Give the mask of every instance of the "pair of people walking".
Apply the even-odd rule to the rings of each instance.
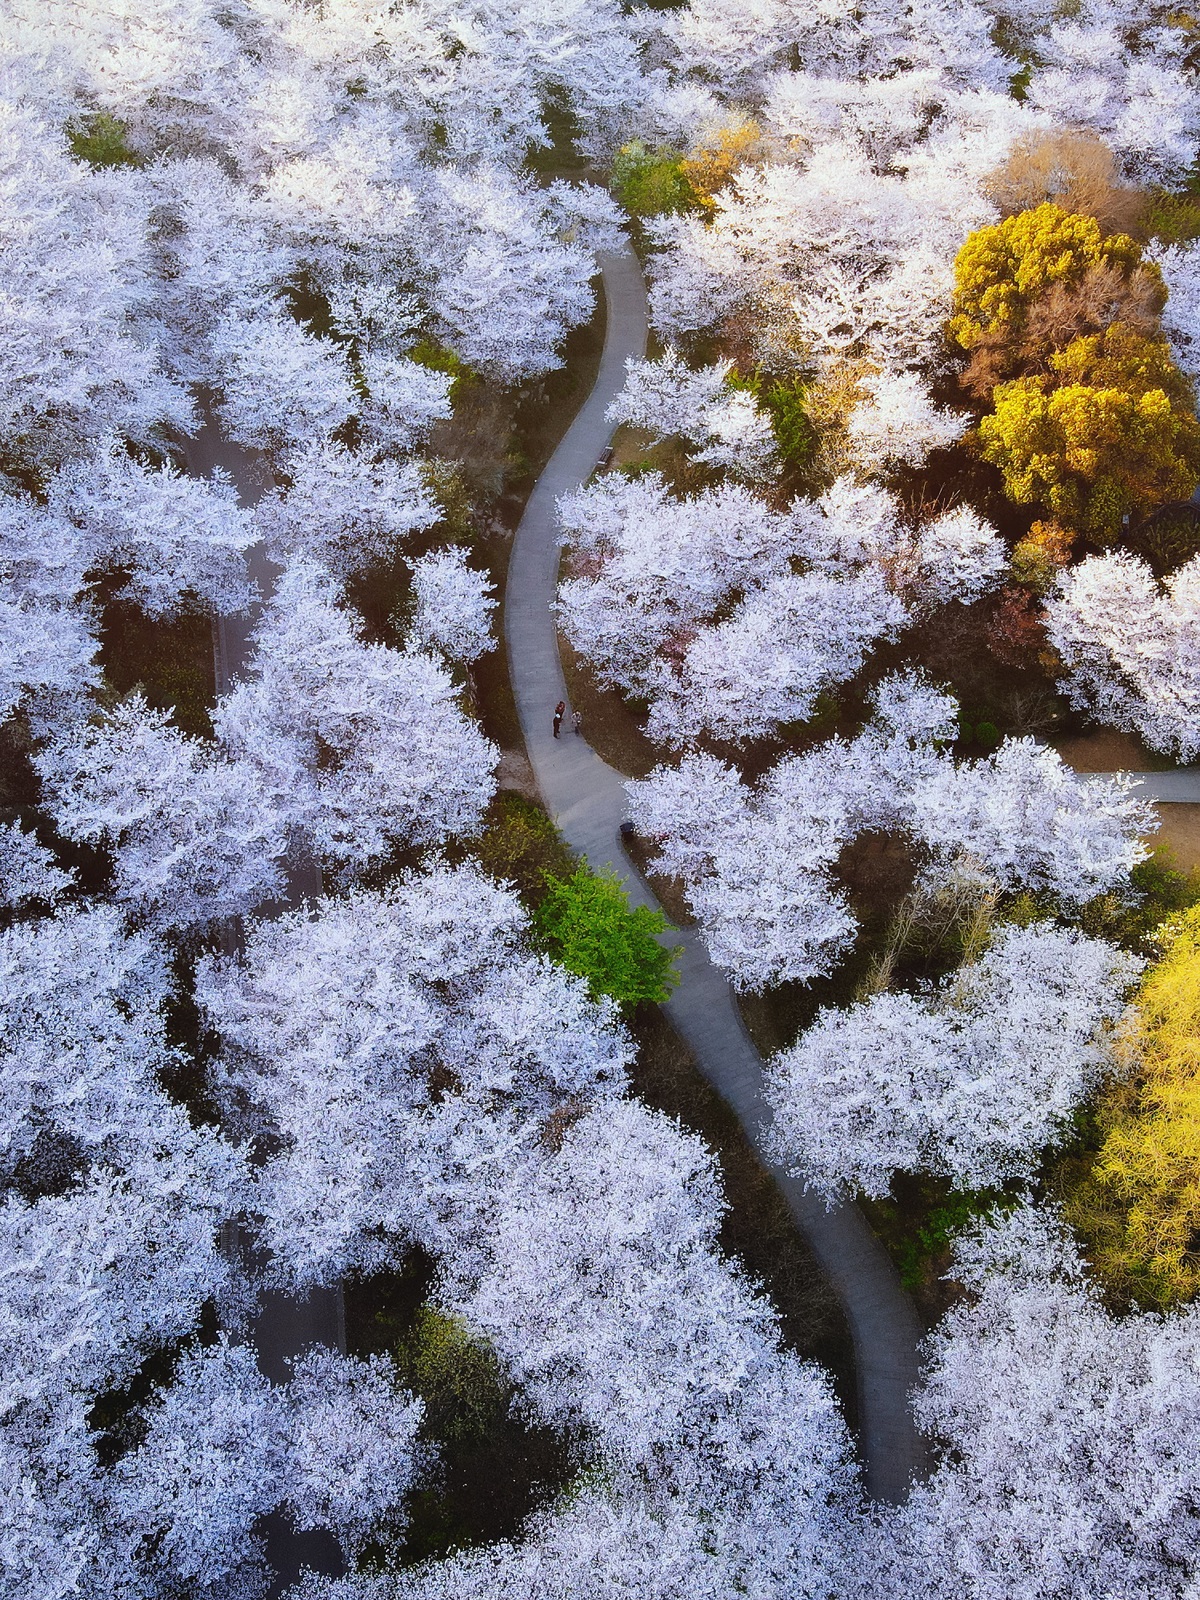
[[[566,713],[566,706],[564,701],[560,700],[555,707],[553,717],[553,734],[556,739],[560,737],[560,732],[563,720]],[[580,714],[576,711],[572,716],[572,723],[575,733],[579,731],[581,720]]]

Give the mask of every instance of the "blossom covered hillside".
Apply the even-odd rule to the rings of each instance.
[[[0,1591],[16,1600],[909,1600],[1192,1600],[1200,1590],[1200,1251],[1200,876],[1154,840],[1164,813],[1125,771],[1195,758],[1200,612],[1200,16],[1156,0],[233,0],[0,0],[0,1459]],[[1148,791],[1200,798],[1187,769]]]

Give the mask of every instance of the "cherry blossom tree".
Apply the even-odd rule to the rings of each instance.
[[[299,449],[280,464],[288,486],[267,496],[255,509],[255,519],[273,558],[285,564],[295,556],[318,563],[340,578],[394,555],[408,535],[426,530],[437,520],[439,509],[415,462],[377,461],[335,443],[318,442]]]
[[[170,991],[165,956],[146,935],[124,936],[117,911],[106,907],[70,911],[0,931],[6,1025],[0,1143],[6,1193],[0,1216],[7,1273],[4,1322],[6,1418],[18,1400],[39,1401],[64,1389],[93,1394],[108,1381],[125,1381],[150,1346],[192,1331],[205,1298],[222,1294],[229,1271],[216,1249],[216,1228],[240,1208],[245,1173],[233,1148],[210,1128],[192,1128],[183,1109],[168,1099],[158,1080],[176,1055],[166,1044],[161,1009]]]
[[[53,906],[74,884],[73,876],[58,866],[52,852],[44,847],[32,832],[26,832],[19,823],[0,825],[0,903],[12,909],[32,904],[48,907]]]
[[[115,1513],[99,1460],[94,1404],[134,1380],[149,1355],[193,1336],[206,1302],[229,1305],[232,1273],[216,1242],[219,1225],[245,1204],[247,1174],[239,1153],[211,1127],[196,1126],[162,1088],[161,1075],[177,1065],[178,1051],[167,1044],[162,1008],[171,988],[165,953],[144,934],[127,936],[115,908],[94,906],[15,925],[0,934],[0,1000],[6,1019],[0,1078],[0,1260],[4,1262],[0,1342],[3,1356],[0,1440],[9,1489],[0,1508],[0,1564],[6,1592],[40,1600],[75,1593],[161,1593],[139,1575],[144,1526],[132,1527]]]
[[[582,982],[528,952],[523,939],[524,917],[514,896],[472,870],[441,867],[379,895],[353,892],[346,900],[322,902],[314,918],[302,913],[262,923],[248,936],[245,961],[204,961],[197,976],[198,995],[223,1042],[222,1070],[228,1096],[277,1132],[284,1150],[262,1170],[257,1202],[278,1274],[297,1284],[334,1280],[351,1265],[367,1270],[400,1256],[414,1236],[437,1252],[444,1244],[444,1208],[463,1196],[557,1109],[589,1095],[607,1095],[621,1083],[629,1046],[608,1003],[592,1003]]]
[[[1053,751],[1031,739],[1008,740],[986,761],[956,763],[944,749],[956,736],[955,701],[910,675],[886,680],[875,692],[876,719],[853,741],[832,740],[801,755],[784,758],[751,790],[732,768],[708,756],[686,756],[677,768],[660,767],[645,780],[628,785],[633,821],[659,846],[654,868],[681,880],[712,957],[739,987],[754,990],[785,981],[805,982],[828,971],[855,934],[856,922],[832,871],[841,849],[865,829],[899,833],[925,852],[931,874],[952,873],[965,855],[974,858],[1007,889],[1042,888],[1075,905],[1120,882],[1147,852],[1139,837],[1154,826],[1150,809],[1133,798],[1127,779],[1079,779]]]
[[[25,496],[0,494],[0,715],[6,719],[17,707],[34,700],[61,704],[76,700],[97,683],[99,642],[93,631],[93,617],[85,597],[88,557],[82,541],[68,522]]]
[[[436,326],[448,344],[466,364],[505,382],[518,381],[561,365],[558,346],[571,326],[588,318],[595,302],[590,280],[595,269],[591,254],[578,244],[561,242],[552,235],[531,191],[502,169],[484,169],[471,173],[447,169],[438,176],[441,203],[457,217],[456,230],[443,235],[441,261],[430,303]]]
[[[658,361],[628,361],[625,388],[607,411],[610,421],[630,423],[651,433],[659,440],[676,435],[695,445],[694,460],[751,480],[769,476],[775,464],[776,448],[768,417],[760,410],[749,392],[730,388],[727,379],[733,363],[716,364],[694,372],[670,346]]]
[[[939,1465],[900,1511],[863,1543],[862,1594],[910,1594],[914,1583],[936,1597],[1005,1595],[1017,1600],[1081,1600],[1100,1592],[1125,1600],[1150,1593],[1180,1599],[1194,1591],[1198,1402],[1195,1359],[1197,1310],[1193,1306],[1167,1318],[1144,1314],[1115,1318],[1104,1307],[1073,1246],[1053,1216],[1023,1207],[986,1225],[958,1245],[953,1274],[970,1296],[949,1313],[930,1342],[930,1373],[917,1398],[918,1416],[939,1447]]]
[[[1200,381],[1200,244],[1194,243],[1188,245],[1174,245],[1158,251],[1154,257],[1162,274],[1168,293],[1168,299],[1162,315],[1162,326],[1169,339],[1176,362],[1195,383]]]
[[[450,661],[472,662],[495,647],[492,618],[497,602],[489,597],[493,591],[485,574],[467,565],[465,553],[455,548],[432,552],[412,563],[413,592],[416,600],[412,635],[421,646],[438,650]]]
[[[182,1357],[172,1383],[145,1409],[146,1435],[142,1443],[119,1461],[107,1494],[109,1514],[119,1521],[159,1587],[180,1579],[204,1589],[228,1578],[261,1554],[250,1534],[256,1522],[277,1503],[284,1464],[279,1397],[258,1369],[253,1348],[220,1341],[211,1347],[191,1350]]]
[[[1115,551],[1086,559],[1062,575],[1058,593],[1046,604],[1047,631],[1066,671],[1060,685],[1072,703],[1103,723],[1140,734],[1150,746],[1191,761],[1200,749],[1197,721],[1200,707],[1200,560],[1193,559],[1159,584],[1147,562],[1127,551]]]
[[[344,1551],[356,1551],[386,1513],[395,1514],[429,1462],[431,1452],[417,1437],[425,1414],[422,1403],[396,1387],[390,1363],[382,1356],[356,1361],[324,1347],[314,1347],[294,1363],[293,1376],[287,1386],[286,1469],[281,1478],[290,1517],[296,1527],[332,1529]]]
[[[651,737],[677,746],[690,744],[701,732],[736,743],[774,733],[781,724],[806,720],[813,715],[819,694],[854,676],[875,644],[896,634],[908,619],[908,610],[874,570],[842,578],[820,573],[780,576],[751,591],[726,621],[697,631],[675,673],[662,672],[646,727]]]
[[[135,311],[142,292],[146,245],[146,217],[131,186],[70,160],[61,133],[37,107],[43,94],[52,118],[55,98],[29,57],[18,57],[9,69],[10,91],[0,98],[0,124],[4,128],[0,214],[0,426],[7,461],[34,472],[53,468],[111,431],[148,441],[160,426],[188,427],[192,410],[186,394],[162,374],[154,348],[135,337]]]
[[[360,413],[361,426],[368,441],[385,451],[407,451],[425,438],[433,424],[450,416],[453,408],[449,396],[452,381],[449,375],[432,370],[414,361],[368,348],[362,360],[362,375],[368,392]]]
[[[881,993],[844,1011],[823,1010],[794,1046],[771,1060],[765,1086],[774,1112],[772,1139],[777,1157],[829,1197],[848,1186],[876,1196],[887,1193],[894,1171],[929,1171],[950,1177],[960,1187],[981,1189],[1032,1173],[1044,1148],[1060,1139],[1072,1113],[1111,1064],[1106,1037],[1140,964],[1103,942],[1044,923],[1000,928],[988,952],[927,993]]]
[[[969,420],[968,415],[937,406],[916,372],[882,372],[864,381],[866,398],[853,409],[847,429],[859,463],[868,472],[899,465],[918,465],[933,450],[950,446],[963,436]]]
[[[283,883],[279,863],[287,844],[285,829],[254,766],[245,760],[227,760],[214,745],[180,733],[164,714],[149,707],[139,692],[83,725],[65,721],[34,758],[46,804],[60,831],[69,839],[106,845],[114,854],[113,893],[139,919],[159,928],[201,926],[248,911],[279,894]]]
[[[911,582],[919,598],[932,603],[955,601],[970,603],[1000,585],[1008,567],[1008,554],[1004,542],[996,530],[968,506],[960,506],[929,521],[917,530],[912,558],[913,573]]]
[[[104,441],[91,458],[64,469],[50,485],[49,508],[79,530],[79,538],[91,565],[120,569],[130,574],[120,593],[136,602],[148,615],[158,617],[176,612],[188,597],[226,613],[247,609],[252,593],[245,571],[245,553],[255,538],[253,521],[238,505],[233,485],[225,478],[201,479],[184,475],[167,463],[157,468],[131,456],[112,438]]]
[[[356,398],[341,350],[330,340],[311,334],[280,311],[265,311],[243,318],[228,314],[213,331],[210,341],[222,395],[219,414],[227,434],[238,443],[271,451],[328,441],[357,411]]]
[[[255,789],[269,796],[272,814],[310,836],[320,855],[342,866],[359,866],[381,856],[394,844],[425,846],[475,831],[491,793],[496,752],[458,706],[452,681],[443,666],[427,653],[364,643],[329,574],[308,562],[296,561],[284,570],[255,633],[249,673],[217,706],[213,721],[221,740],[236,762],[256,768]]]

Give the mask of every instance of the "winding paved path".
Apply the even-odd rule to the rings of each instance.
[[[529,757],[546,804],[569,844],[596,868],[611,865],[623,879],[632,902],[657,908],[657,901],[622,849],[619,828],[627,812],[623,775],[609,766],[577,735],[552,736],[551,719],[555,703],[568,700],[552,611],[558,568],[556,500],[590,477],[613,431],[604,413],[624,384],[626,358],[644,355],[647,328],[644,283],[635,257],[630,253],[601,258],[608,317],[602,361],[594,388],[535,487],[515,537],[505,594],[505,628],[512,682]],[[737,1113],[745,1131],[780,1186],[792,1214],[842,1302],[854,1343],[859,1395],[860,1439],[871,1494],[898,1503],[926,1457],[907,1399],[918,1378],[919,1321],[889,1258],[857,1208],[847,1204],[830,1211],[765,1156],[762,1131],[769,1115],[762,1096],[762,1061],[746,1030],[728,984],[711,963],[696,932],[684,930],[681,983],[665,1009],[704,1074]]]
[[[290,1360],[316,1343],[346,1351],[343,1296],[340,1289],[315,1289],[303,1298],[272,1291],[263,1292],[250,1334],[261,1372],[275,1384],[283,1384],[290,1376]],[[267,1555],[275,1573],[269,1594],[275,1597],[298,1580],[305,1567],[329,1576],[340,1576],[345,1568],[336,1539],[324,1529],[296,1531],[282,1513],[276,1512],[264,1521]],[[186,464],[192,476],[209,477],[217,467],[229,472],[243,506],[254,506],[273,485],[261,456],[229,442],[206,411],[201,429],[183,444]],[[217,696],[227,692],[234,677],[244,670],[250,653],[250,637],[262,606],[256,605],[252,612],[214,619],[214,662]],[[321,895],[321,877],[318,863],[306,856],[289,865],[284,906],[261,908],[266,915],[302,904]],[[248,572],[263,601],[270,598],[279,570],[269,560],[261,543],[247,553]],[[237,1222],[227,1224],[223,1244],[229,1252],[250,1254],[253,1244]]]

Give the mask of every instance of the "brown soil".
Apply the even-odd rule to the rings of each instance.
[[[640,727],[638,715],[617,691],[600,688],[589,668],[573,652],[560,634],[560,654],[571,706],[581,717],[580,731],[600,757],[617,770],[631,777],[643,778],[664,759],[664,754],[647,737]]]
[[[1076,771],[1088,773],[1161,770],[1172,765],[1159,754],[1148,750],[1136,736],[1110,729],[1100,729],[1093,732],[1055,739],[1051,742],[1066,763]]]
[[[685,900],[683,880],[651,872],[648,865],[655,855],[655,846],[637,833],[624,838],[625,849],[657,897],[673,924],[679,927],[693,926],[694,920]]]
[[[430,433],[428,449],[432,456],[454,463],[476,502],[487,502],[499,496],[513,467],[512,440],[518,400],[513,391],[479,383],[464,385],[455,398],[453,414],[449,419],[436,423]]]
[[[536,803],[540,798],[537,782],[532,768],[524,749],[501,749],[496,776],[498,790],[516,793]]]
[[[1149,842],[1169,850],[1169,864],[1178,871],[1191,873],[1200,868],[1200,804],[1165,803],[1155,807],[1160,823],[1160,829]]]

